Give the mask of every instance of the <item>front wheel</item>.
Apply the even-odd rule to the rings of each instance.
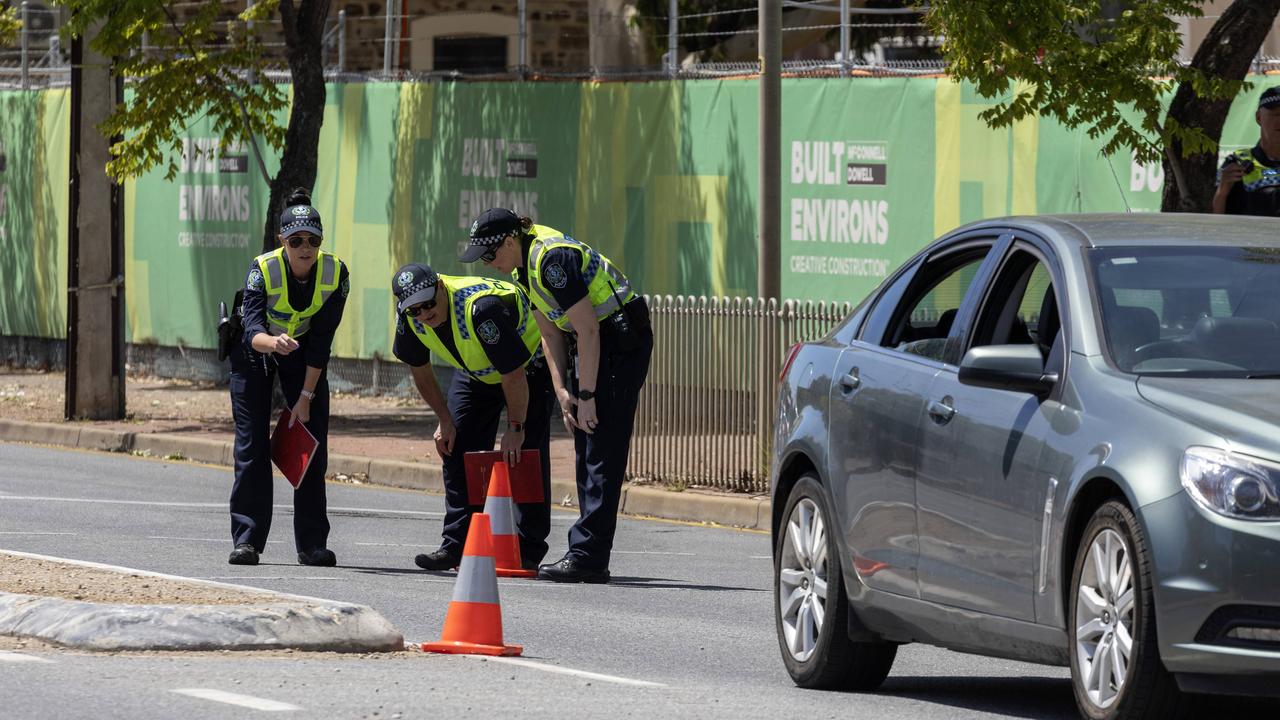
[[[885,642],[852,642],[847,635],[848,612],[852,612],[843,586],[835,536],[830,531],[829,514],[822,488],[815,477],[807,475],[798,482],[789,495],[782,525],[775,540],[774,591],[777,634],[785,666],[796,684],[804,688],[873,690],[883,682],[895,660],[897,644]]]
[[[1168,720],[1188,716],[1187,705],[1172,675],[1164,668],[1159,656],[1149,554],[1141,527],[1129,507],[1113,500],[1100,507],[1093,516],[1077,548],[1069,601],[1070,659],[1074,697],[1083,716],[1092,720]]]

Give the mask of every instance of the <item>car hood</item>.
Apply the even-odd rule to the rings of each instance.
[[[1137,384],[1138,391],[1144,399],[1206,430],[1219,435],[1233,444],[1246,446],[1269,457],[1280,459],[1280,387],[1280,381],[1268,379],[1211,379],[1195,378],[1141,377]]]

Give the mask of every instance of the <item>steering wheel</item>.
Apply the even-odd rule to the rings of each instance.
[[[1143,344],[1134,349],[1129,355],[1132,366],[1156,358],[1182,358],[1207,359],[1206,355],[1197,345],[1181,340],[1168,340],[1162,339]]]

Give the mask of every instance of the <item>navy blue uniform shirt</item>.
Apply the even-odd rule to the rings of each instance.
[[[532,356],[517,331],[515,297],[486,296],[476,300],[472,307],[472,319],[486,356],[495,369],[502,375],[525,366]],[[409,325],[409,320],[402,314],[398,316],[396,336],[393,347],[393,354],[400,360],[413,367],[422,367],[430,361],[430,352]],[[452,360],[458,360],[451,323],[455,320],[451,312],[444,324],[435,331],[443,346],[453,355]]]
[[[345,263],[339,262],[339,289],[331,294],[316,315],[310,317],[310,329],[301,337],[296,339],[301,347],[296,352],[302,352],[307,366],[324,369],[330,356],[333,337],[342,318],[349,289],[349,273]],[[256,334],[269,332],[266,314],[268,300],[261,272],[255,259],[247,272],[242,303],[244,332],[243,341],[248,350],[252,350],[252,339]],[[299,280],[288,270],[286,261],[286,270],[289,304],[296,311],[302,311],[310,306],[314,296],[317,271],[320,263],[316,262],[306,280]]]

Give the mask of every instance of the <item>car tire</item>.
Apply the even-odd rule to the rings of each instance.
[[[831,532],[830,514],[821,485],[813,475],[806,475],[799,480],[790,493],[775,542],[774,565],[774,605],[777,637],[785,666],[793,681],[800,687],[819,689],[873,690],[881,685],[891,668],[896,655],[897,645],[889,642],[853,642],[847,636],[848,614],[852,612],[843,583],[836,536]]]
[[[1100,507],[1093,515],[1077,547],[1069,595],[1067,599],[1069,655],[1073,692],[1082,716],[1091,720],[1170,720],[1189,716],[1191,703],[1182,695],[1172,674],[1166,670],[1159,656],[1150,556],[1145,535],[1133,512],[1121,502],[1111,500]]]

